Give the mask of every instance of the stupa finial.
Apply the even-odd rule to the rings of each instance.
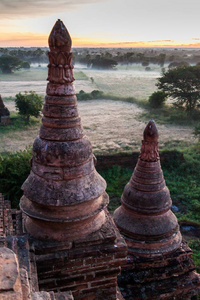
[[[151,161],[157,161],[159,160],[158,143],[158,131],[155,124],[154,120],[151,119],[144,130],[142,143],[140,155],[140,159],[144,161],[150,162]]]
[[[51,51],[57,51],[55,52],[63,51],[70,52],[72,44],[72,41],[69,33],[67,29],[63,23],[60,19],[58,19],[53,28],[49,36],[49,41],[48,39],[49,46]]]
[[[143,136],[145,141],[150,142],[158,142],[158,131],[156,127],[155,123],[153,119],[151,119],[148,123],[144,131]]]

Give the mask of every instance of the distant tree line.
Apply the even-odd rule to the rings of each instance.
[[[105,49],[101,48],[97,49],[84,48],[80,49],[73,49],[73,55],[75,63],[80,63],[85,64],[89,67],[96,68],[114,68],[118,64],[140,64],[148,69],[149,64],[157,64],[162,68],[167,63],[169,68],[173,68],[179,66],[188,66],[191,64],[196,64],[200,62],[200,50],[172,49],[145,49],[140,48],[120,49]]]
[[[102,69],[112,69],[119,64],[140,64],[148,69],[150,64],[156,64],[162,67],[167,63],[170,68],[187,65],[196,64],[200,62],[200,50],[198,49],[193,50],[189,49],[175,49],[137,48],[131,48],[127,49],[121,48],[72,48],[73,56],[73,63],[81,63],[87,65],[88,67]],[[48,48],[0,48],[0,56],[5,55],[9,55],[31,63],[48,63]]]
[[[28,61],[30,63],[48,63],[48,51],[44,49],[40,48],[33,49],[29,48],[25,49],[17,48],[11,49],[13,48],[0,48],[0,56],[3,55],[7,55],[11,56],[16,57],[24,61]]]

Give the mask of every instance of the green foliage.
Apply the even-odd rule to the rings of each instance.
[[[197,110],[193,111],[189,114],[183,109],[181,108],[177,109],[177,108],[173,106],[165,105],[164,106],[157,109],[151,107],[146,105],[150,103],[149,102],[143,103],[140,101],[135,102],[135,103],[142,107],[146,108],[146,111],[144,111],[140,114],[138,114],[138,118],[143,120],[146,122],[151,118],[155,119],[157,123],[162,124],[171,124],[189,126],[196,126],[200,118],[200,110]]]
[[[162,167],[167,185],[170,191],[173,203],[179,207],[180,211],[177,215],[179,219],[187,221],[189,220],[200,224],[200,188],[199,184],[200,172],[200,148],[197,144],[196,146],[188,148],[184,150],[184,156],[176,151],[161,154],[166,158],[162,163]],[[105,170],[99,172],[103,176],[107,183],[107,191],[110,196],[111,194],[111,199],[117,199],[117,201],[111,202],[109,207],[112,211],[116,209],[119,204],[119,200],[123,191],[125,185],[129,180],[132,174],[132,170],[128,168],[124,168],[117,166],[113,166],[112,168]]]
[[[184,66],[188,67],[189,65],[190,64],[184,61],[180,61],[182,62],[171,62],[168,66],[169,69],[179,67],[184,67]]]
[[[30,68],[30,63],[26,61],[23,61],[21,64],[21,68],[28,69]]]
[[[151,107],[156,108],[163,106],[166,100],[167,96],[167,94],[165,92],[161,91],[157,91],[153,93],[149,98],[149,103]]]
[[[166,182],[167,185],[170,191],[173,202],[176,205],[180,208],[181,212],[177,214],[180,221],[193,221],[200,225],[200,188],[199,184],[200,172],[200,147],[198,144],[194,146],[186,148],[183,153],[184,155],[182,161],[176,159],[172,161],[167,165],[163,165],[163,170]]]
[[[98,90],[93,90],[91,93],[92,97],[95,99],[99,99],[103,97],[103,92]]]
[[[42,97],[37,94],[33,91],[28,92],[26,91],[25,90],[24,94],[20,93],[16,94],[15,105],[16,103],[16,108],[19,112],[20,115],[26,118],[27,123],[29,123],[30,116],[33,116],[37,118],[39,116],[42,109],[43,102]]]
[[[41,121],[40,119],[32,118],[30,120],[28,124],[25,124],[23,119],[19,116],[19,114],[11,112],[10,117],[10,122],[8,125],[4,126],[0,126],[0,137],[6,134],[7,134],[18,131],[30,130],[34,128],[38,128],[39,124],[40,126]]]
[[[26,150],[17,152],[18,153],[11,154],[7,154],[4,156],[0,156],[0,189],[1,193],[5,195],[5,197],[11,201],[11,204],[13,208],[17,208],[19,203],[19,200],[22,195],[21,186],[28,176],[30,172],[30,166],[29,161],[32,155],[32,151],[31,148],[27,148]]]
[[[0,68],[3,74],[4,73],[11,73],[16,70],[18,70],[23,67],[22,66],[23,61],[17,57],[8,55],[4,55],[0,56]]]
[[[174,104],[178,107],[184,108],[189,114],[193,110],[197,108],[197,107],[200,102],[200,66],[181,66],[176,68],[171,69],[164,73],[162,77],[158,79],[157,85],[159,89],[167,93],[171,97],[175,100]]]
[[[199,140],[200,142],[200,123],[198,123],[195,127],[193,133]]]
[[[113,59],[100,56],[97,55],[96,58],[92,59],[90,62],[90,63],[92,67],[92,68],[101,69],[112,69],[116,66],[117,66],[118,63]]]
[[[77,98],[77,100],[91,100],[92,98],[92,97],[91,93],[87,93],[82,90],[80,90],[79,93],[76,94]]]
[[[91,93],[87,93],[82,90],[77,94],[76,95],[78,100],[85,100],[98,99],[102,99],[104,95],[102,91],[97,90],[93,90]]]
[[[195,240],[189,241],[188,245],[190,246],[193,251],[193,260],[196,266],[196,270],[199,274],[200,272],[200,250],[199,252],[200,248],[200,239]]]
[[[147,61],[143,61],[142,64],[142,66],[146,66],[145,67],[149,66],[149,62]]]
[[[107,192],[112,200],[111,199],[108,207],[110,212],[112,213],[120,204],[121,195],[125,186],[128,182],[132,174],[133,170],[128,168],[123,168],[119,166],[115,165],[112,168],[105,170],[98,171],[105,180],[106,180],[107,184]]]

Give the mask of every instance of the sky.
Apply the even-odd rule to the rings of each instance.
[[[200,0],[0,0],[0,47],[15,47],[23,46],[28,47],[33,46],[37,47],[48,46],[48,37],[53,26],[57,19],[61,19],[67,28],[72,38],[72,43],[73,47],[200,47]]]

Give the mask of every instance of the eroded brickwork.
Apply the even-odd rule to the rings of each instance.
[[[62,21],[58,20],[53,28],[49,37],[49,44],[50,48],[49,57],[47,93],[43,110],[43,117],[39,135],[36,139],[33,146],[32,169],[30,174],[22,187],[24,194],[20,201],[20,207],[24,215],[24,231],[30,234],[31,248],[35,255],[38,275],[39,289],[46,291],[71,291],[75,300],[88,300],[92,299],[101,300],[106,299],[115,300],[120,297],[120,293],[117,289],[117,276],[120,272],[120,266],[125,263],[126,253],[126,246],[106,208],[109,200],[106,190],[106,182],[97,172],[95,168],[95,161],[91,144],[84,133],[77,107],[77,101],[73,85],[73,71],[71,47],[71,38]]]
[[[4,199],[4,197],[1,193],[0,196],[0,237],[4,237],[8,235],[12,235],[14,232],[12,217],[12,213],[11,208],[10,201]]]
[[[140,155],[132,176],[125,188],[121,199],[122,205],[114,212],[114,219],[128,246],[128,250],[127,263],[122,267],[122,271],[118,279],[119,286],[125,299],[132,300],[147,299],[151,300],[166,299],[191,299],[192,296],[200,293],[200,275],[195,272],[195,267],[192,258],[192,251],[182,240],[177,220],[171,209],[172,202],[170,196],[169,190],[166,186],[161,167],[158,151],[158,133],[154,121],[151,120],[145,128]]]

